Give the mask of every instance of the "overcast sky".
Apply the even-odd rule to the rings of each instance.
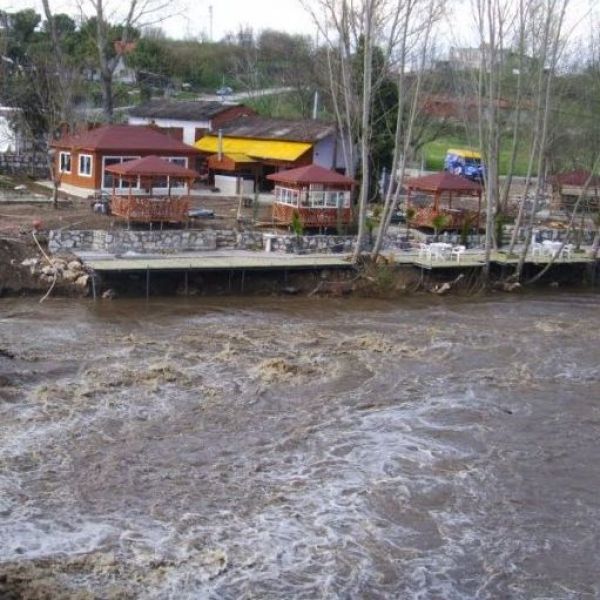
[[[210,28],[209,7],[213,6],[213,23],[214,39],[219,41],[227,32],[236,32],[241,27],[249,26],[256,30],[271,28],[294,33],[313,34],[315,27],[299,0],[172,0],[173,12],[179,12],[179,16],[168,18],[160,24],[168,35],[178,38],[208,36]],[[43,12],[41,0],[0,0],[0,9],[14,11],[29,7],[36,9],[39,13]],[[75,0],[49,0],[53,11],[63,11],[74,15]],[[127,1],[106,0],[107,5],[124,7]],[[170,8],[165,13],[170,12]]]
[[[213,38],[218,41],[228,32],[236,32],[242,27],[250,27],[256,31],[269,28],[295,33],[299,33],[316,36],[316,28],[310,17],[301,4],[300,0],[172,0],[173,9],[167,9],[180,14],[168,18],[159,24],[169,36],[179,38],[189,38],[208,37],[210,29],[209,7],[213,6]],[[468,44],[472,23],[469,0],[452,0],[450,14],[451,24],[443,28],[444,46]],[[589,36],[589,22],[585,17],[591,8],[600,5],[600,0],[571,0],[571,8],[569,12],[570,27],[582,20],[584,24],[579,27],[581,34]],[[41,0],[0,0],[0,9],[13,11],[31,7],[42,13]],[[77,4],[76,0],[50,0],[52,9],[56,12],[61,11],[74,15]],[[125,0],[105,0],[106,5],[123,9],[129,3]]]

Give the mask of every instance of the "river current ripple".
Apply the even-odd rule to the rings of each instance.
[[[244,299],[87,302],[0,300],[0,596],[9,598],[232,599],[248,598],[573,599],[600,598],[600,296],[564,293],[547,296],[494,297],[476,300],[415,298],[396,302],[308,299]]]

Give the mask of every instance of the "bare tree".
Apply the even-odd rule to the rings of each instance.
[[[481,54],[477,85],[478,111],[478,131],[479,143],[486,167],[484,175],[486,216],[485,225],[485,262],[483,270],[484,280],[489,277],[491,255],[494,245],[494,223],[499,200],[499,159],[502,122],[500,112],[502,89],[501,75],[504,69],[507,35],[513,19],[511,3],[500,0],[474,0],[474,12]]]
[[[430,37],[435,23],[439,15],[439,6],[436,0],[407,0],[403,7],[400,29],[400,41],[397,52],[397,73],[396,82],[398,99],[390,184],[386,191],[379,229],[372,253],[372,258],[376,259],[382,248],[386,234],[397,206],[404,178],[407,158],[413,141],[413,131],[418,111],[421,104],[421,86],[430,47]],[[419,55],[416,64],[416,71],[409,79],[406,72],[408,60],[415,49]],[[408,103],[408,111],[404,110]],[[395,181],[396,185],[391,184]]]
[[[62,124],[67,124],[72,126],[74,117],[73,112],[73,94],[75,81],[77,77],[75,70],[69,68],[56,25],[55,18],[50,6],[50,0],[42,0],[44,14],[50,36],[51,50],[45,68],[34,80],[34,88],[41,105],[45,109],[48,131],[49,142]],[[58,207],[58,192],[61,180],[61,175],[56,159],[49,146],[46,155],[48,170],[53,186],[52,200],[54,208]]]
[[[121,58],[122,52],[115,52],[111,45],[111,31],[117,27],[120,31],[119,45],[124,50],[131,41],[136,30],[145,26],[150,26],[162,21],[173,14],[173,3],[166,0],[130,0],[122,4],[108,0],[77,0],[82,14],[86,14],[90,8],[95,19],[94,43],[99,66],[102,95],[103,111],[106,121],[113,122],[114,118],[114,101],[113,76]]]
[[[540,110],[540,120],[538,124],[537,138],[539,142],[537,148],[537,182],[529,217],[525,240],[514,277],[520,279],[528,250],[531,242],[535,219],[541,197],[545,189],[546,149],[552,99],[553,81],[557,69],[561,51],[564,47],[562,38],[565,16],[570,0],[549,0],[546,6],[546,14],[544,32],[545,43],[542,53],[544,60],[541,66],[540,79],[540,98],[539,102]],[[525,202],[525,195],[522,201]]]
[[[389,66],[401,37],[402,26],[401,22],[406,0],[397,1],[387,0],[305,0],[304,5],[311,13],[328,49],[328,67],[332,103],[337,122],[347,173],[354,176],[360,164],[361,181],[358,197],[358,237],[354,257],[355,262],[362,253],[366,226],[367,205],[370,195],[370,160],[373,124],[373,98],[389,71]],[[376,73],[373,69],[373,59],[376,47],[382,63]]]

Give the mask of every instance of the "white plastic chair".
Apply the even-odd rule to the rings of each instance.
[[[425,258],[431,260],[432,255],[431,253],[431,249],[429,245],[424,243],[419,243],[418,253],[418,257],[421,258]]]
[[[542,243],[534,242],[531,245],[530,249],[531,255],[532,257],[537,256],[536,255],[541,257],[544,256],[546,250]]]
[[[450,258],[456,257],[457,263],[460,263],[461,254],[462,256],[466,250],[466,247],[463,245],[457,245],[452,248],[450,254]]]
[[[573,255],[574,248],[574,244],[566,244],[563,248],[561,252],[561,258],[564,259],[571,259]]]

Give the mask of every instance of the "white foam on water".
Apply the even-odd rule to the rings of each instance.
[[[55,520],[47,519],[39,519],[26,521],[0,522],[0,539],[4,540],[0,547],[0,561],[44,558],[57,555],[74,555],[88,553],[105,546],[115,538],[117,531],[113,526],[104,523],[79,520],[75,517],[69,527],[58,524]]]

